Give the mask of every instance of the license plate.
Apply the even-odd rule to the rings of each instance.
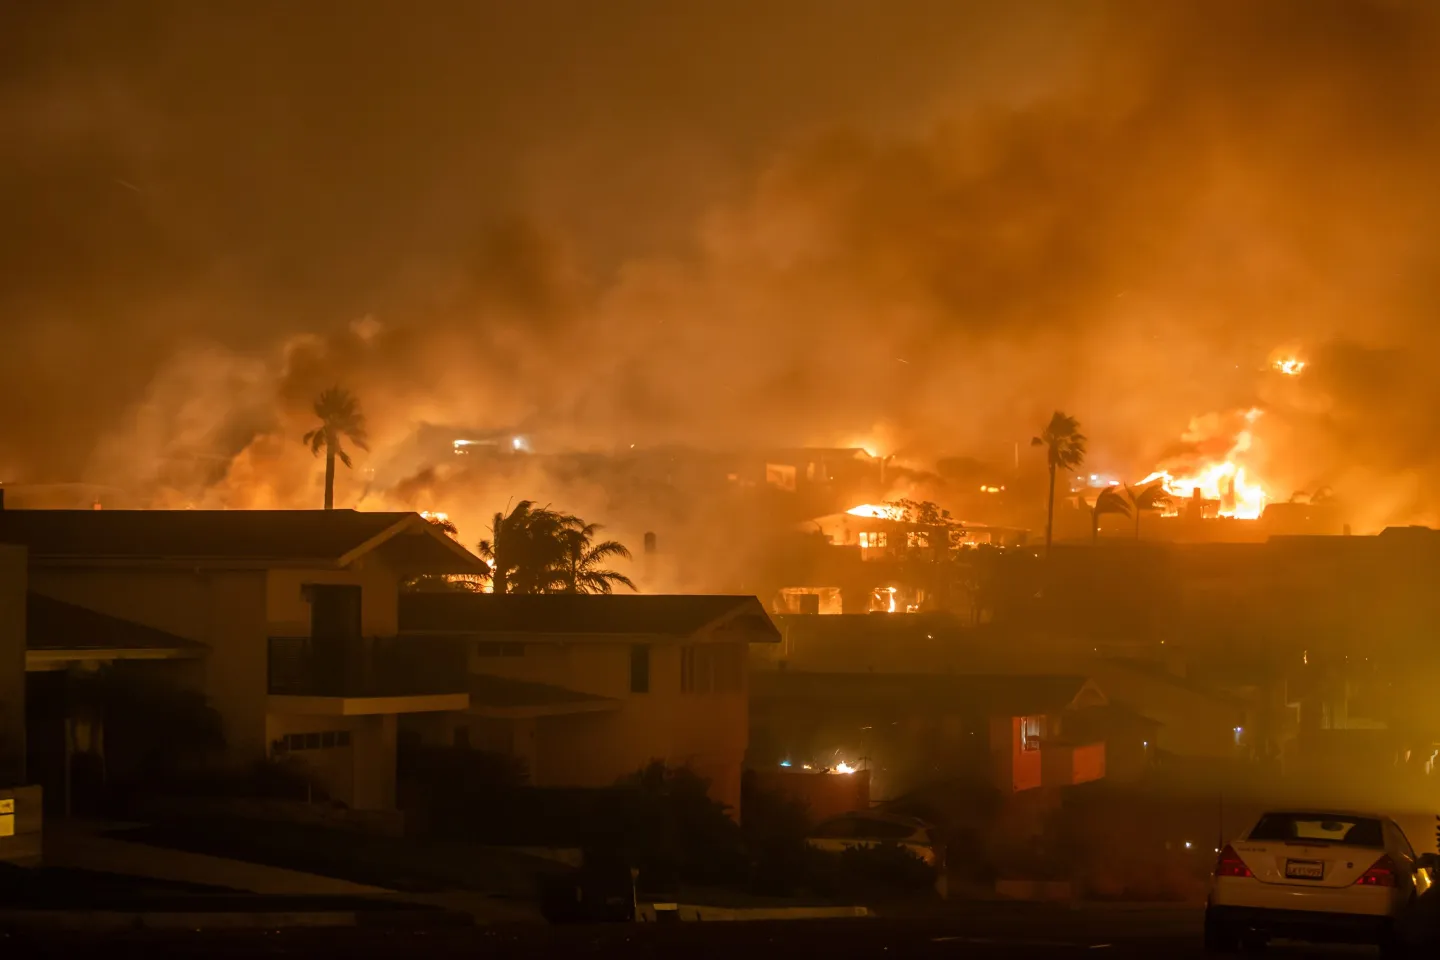
[[[1324,865],[1323,861],[1303,860],[1292,860],[1286,860],[1285,876],[1290,879],[1317,880],[1323,879],[1324,871]]]

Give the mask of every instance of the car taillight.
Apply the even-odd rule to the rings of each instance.
[[[1218,877],[1253,878],[1253,874],[1249,868],[1230,845],[1226,845],[1220,855],[1215,866],[1214,875]]]
[[[1378,860],[1363,874],[1355,881],[1355,885],[1363,886],[1392,887],[1397,886],[1398,880],[1397,872],[1393,862],[1386,854]]]

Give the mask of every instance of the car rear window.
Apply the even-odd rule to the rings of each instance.
[[[1381,820],[1330,814],[1304,813],[1270,813],[1263,816],[1247,838],[1252,841],[1301,842],[1333,843],[1379,849],[1385,847]]]

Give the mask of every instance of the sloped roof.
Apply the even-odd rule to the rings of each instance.
[[[1071,706],[1087,687],[1099,693],[1088,678],[1077,675],[963,675],[779,672],[759,673],[751,677],[751,700],[826,701],[839,700],[849,704],[897,700],[942,709],[974,709],[992,716],[1018,716],[1059,712]]]
[[[29,650],[189,650],[199,654],[208,649],[205,645],[150,627],[107,615],[32,592],[26,596],[26,643]]]
[[[24,544],[38,561],[177,562],[200,565],[263,565],[269,563],[313,563],[339,566],[359,554],[401,534],[421,535],[425,556],[414,559],[427,572],[484,573],[488,567],[414,513],[341,510],[210,511],[120,510],[0,510],[0,542]]]
[[[469,680],[469,706],[472,712],[483,714],[502,714],[506,712],[532,712],[536,714],[565,714],[569,712],[615,710],[622,704],[618,699],[580,692],[573,689],[487,674],[472,674]]]
[[[759,600],[750,596],[704,595],[505,595],[462,593],[411,593],[400,596],[399,615],[400,630],[407,633],[547,635],[611,635],[686,638],[715,623],[718,630],[750,630],[752,642],[779,642],[779,634]]]

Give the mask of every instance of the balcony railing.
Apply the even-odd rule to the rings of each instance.
[[[468,665],[462,643],[450,637],[361,637],[342,640],[305,637],[272,637],[268,639],[268,692],[272,695],[351,698],[421,696],[463,693],[468,690]]]

